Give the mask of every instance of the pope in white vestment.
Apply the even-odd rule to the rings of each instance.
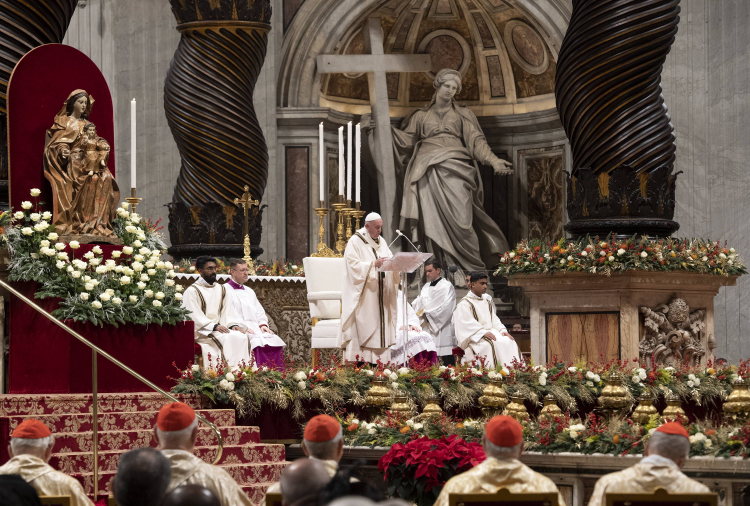
[[[342,305],[341,324],[338,334],[338,343],[341,348],[345,348],[344,359],[348,361],[356,361],[374,363],[396,342],[397,299],[399,276],[397,272],[380,272],[379,268],[392,254],[386,242],[380,235],[383,220],[375,213],[370,213],[365,219],[365,227],[359,230],[350,238],[344,253],[344,263],[345,267],[342,290]]]
[[[420,294],[414,301],[413,306],[420,320],[422,329],[430,334],[434,339],[438,356],[452,358],[452,351],[456,344],[455,333],[453,323],[453,314],[456,304],[455,288],[452,283],[441,277],[441,270],[435,260],[428,260],[425,264],[425,271],[428,282],[422,289]]]
[[[202,347],[204,367],[209,368],[209,353],[211,354],[210,361],[215,365],[220,357],[229,367],[233,367],[244,361],[249,366],[252,362],[250,343],[247,333],[241,330],[241,317],[236,313],[232,297],[232,288],[216,283],[216,262],[208,262],[198,270],[202,275],[184,291],[182,302],[183,306],[190,312],[190,317],[194,322],[195,341]]]
[[[517,344],[497,316],[494,302],[490,296],[486,294],[487,276],[475,280],[470,283],[470,292],[457,304],[454,314],[454,322],[458,346],[463,349],[465,354],[462,361],[466,363],[484,357],[487,365],[494,368],[499,365],[504,366],[511,366],[514,361],[520,362],[520,354]]]

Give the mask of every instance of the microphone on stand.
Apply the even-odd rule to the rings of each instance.
[[[420,252],[419,248],[414,245],[410,239],[399,230],[397,229],[396,231],[399,237],[400,236],[406,238],[406,239],[413,248],[418,252]]]

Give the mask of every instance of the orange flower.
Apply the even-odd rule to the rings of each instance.
[[[620,438],[618,434],[615,434],[613,438],[613,443],[615,444],[619,444],[620,440]]]
[[[460,422],[458,423],[457,423],[455,427],[457,428],[455,429],[461,429],[465,428],[464,424]]]
[[[316,373],[315,378],[319,381],[324,381],[326,378],[325,374],[324,374],[320,371]]]
[[[401,434],[405,434],[410,431],[410,428],[407,426],[405,426],[401,428],[400,431]]]
[[[347,430],[350,432],[356,431],[358,428],[358,424],[352,424],[347,427]]]
[[[716,432],[716,430],[714,429],[709,429],[704,432],[704,434],[707,436],[711,436],[715,434]]]
[[[206,374],[209,378],[216,378],[218,375],[217,371],[213,369],[211,369],[207,371]]]

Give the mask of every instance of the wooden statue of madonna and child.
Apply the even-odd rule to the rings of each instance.
[[[53,221],[55,231],[63,241],[77,240],[82,243],[100,243],[120,244],[120,240],[115,234],[113,226],[120,195],[118,186],[107,165],[111,148],[105,139],[98,136],[96,126],[88,120],[94,100],[86,91],[78,89],[69,95],[59,113],[55,116],[53,125],[46,133],[43,164],[44,174],[52,187]]]

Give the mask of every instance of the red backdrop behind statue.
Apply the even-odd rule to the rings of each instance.
[[[51,125],[71,91],[84,88],[95,100],[89,119],[96,124],[99,136],[105,138],[111,147],[108,168],[115,175],[115,146],[112,98],[106,81],[97,66],[83,53],[67,45],[51,44],[36,48],[25,55],[14,68],[8,88],[9,178],[11,206],[20,210],[21,202],[30,199],[30,188],[40,188],[40,200],[46,203],[45,209],[51,210],[52,190],[43,173],[43,155],[46,131]],[[37,313],[33,308],[13,296],[10,305],[10,329],[9,393],[91,393],[91,351],[74,337]],[[101,328],[88,324],[71,324],[72,328],[95,344],[161,387],[168,389],[174,383],[166,377],[176,374],[172,361],[183,369],[193,357],[193,322],[186,322],[176,326],[146,326],[131,325]],[[148,387],[101,357],[98,361],[99,392],[122,392],[147,391]],[[33,300],[36,283],[15,283],[16,288]],[[37,304],[50,312],[57,306],[53,300],[35,300]],[[103,245],[107,258],[114,246]],[[78,254],[83,254],[93,246],[83,245]]]

